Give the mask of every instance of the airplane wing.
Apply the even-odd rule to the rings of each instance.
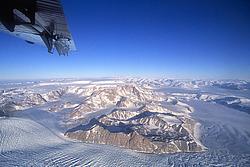
[[[59,55],[68,55],[68,51],[76,50],[74,42],[70,32],[69,32],[62,6],[59,0],[9,0],[1,3],[0,10],[0,31],[2,31],[23,39],[27,42],[31,44],[40,44],[46,46],[48,50],[48,52],[53,53],[54,48],[56,49]]]

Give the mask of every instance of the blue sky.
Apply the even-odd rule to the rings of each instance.
[[[202,1],[170,0],[84,0],[72,1],[62,0],[63,5],[68,24],[76,45],[78,51],[73,52],[67,57],[60,57],[56,53],[52,55],[48,53],[46,48],[36,45],[30,45],[23,41],[6,34],[0,33],[0,58],[1,62],[0,69],[0,79],[22,79],[45,78],[82,77],[94,77],[127,76],[184,78],[196,79],[201,78],[223,79],[227,78],[238,79],[250,79],[250,1],[242,0],[204,0]]]

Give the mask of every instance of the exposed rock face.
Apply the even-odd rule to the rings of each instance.
[[[47,102],[42,96],[41,94],[35,93],[36,94],[32,94],[28,96],[25,100],[27,103],[27,104],[32,105],[37,105],[42,104],[46,102]]]
[[[89,131],[84,132],[68,133],[67,134],[68,137],[87,141],[93,143],[104,144],[108,144],[127,148],[143,152],[149,152],[153,153],[155,148],[158,147],[155,145],[147,139],[142,136],[136,132],[126,133],[112,133],[109,131],[100,126],[95,126],[94,128]]]
[[[137,85],[131,84],[124,84],[120,85],[116,85],[111,87],[97,87],[87,88],[87,90],[81,92],[85,92],[87,96],[88,95],[84,101],[76,107],[75,107],[74,111],[69,115],[73,119],[80,119],[84,117],[86,113],[92,112],[107,108],[109,106],[115,106],[118,108],[137,108],[145,105],[146,102],[151,102],[152,100],[157,101],[155,100],[160,101],[164,100],[164,98],[162,94],[153,91],[149,89],[147,89],[143,87],[138,87]]]
[[[48,102],[57,100],[62,97],[65,93],[67,89],[60,89],[48,92],[42,94],[42,93],[33,92],[25,88],[23,88],[18,89],[9,89],[2,92],[2,95],[0,95],[0,107],[5,113],[14,112],[12,111],[22,110],[39,105],[40,105],[44,104]]]
[[[139,107],[143,105],[143,104],[137,101],[134,101],[126,97],[121,97],[121,98],[118,102],[117,100],[116,106],[120,108],[128,108]]]
[[[58,90],[52,91],[47,93],[43,95],[43,98],[47,101],[52,101],[59,98],[65,94],[66,90],[64,89],[60,89]]]
[[[65,121],[68,128],[77,127],[68,130],[65,135],[69,137],[91,143],[106,144],[127,148],[141,152],[152,153],[186,152],[197,151],[202,151],[203,147],[194,135],[194,129],[196,122],[191,119],[189,115],[193,110],[190,106],[182,102],[174,96],[164,94],[156,91],[148,84],[143,81],[140,83],[132,82],[108,85],[90,85],[82,87],[73,86],[63,87],[59,89],[46,91],[32,91],[28,89],[12,89],[2,92],[0,98],[0,116],[13,111],[26,109],[32,107],[41,105],[42,108],[50,112],[58,112],[63,111]],[[77,95],[76,102],[68,101],[68,98],[75,97],[70,95]],[[84,125],[78,125],[81,124],[90,120],[90,122]],[[152,82],[153,85],[158,83]],[[81,97],[79,101],[78,97]]]
[[[194,136],[194,126],[196,122],[189,118],[188,113],[192,112],[192,109],[186,104],[179,101],[173,97],[167,97],[150,89],[136,85],[119,85],[111,87],[104,87],[92,89],[92,93],[88,96],[84,102],[75,108],[71,115],[71,118],[78,119],[86,113],[105,108],[110,105],[112,105],[116,108],[108,114],[100,116],[98,119],[94,118],[87,124],[78,126],[67,131],[65,135],[71,138],[80,140],[91,143],[106,144],[127,148],[141,152],[152,153],[190,152],[197,151],[202,151],[203,147],[200,143]],[[177,107],[178,112],[173,112],[162,105],[163,101]]]
[[[186,152],[201,151],[203,150],[201,145],[197,143],[191,132],[194,129],[189,129],[187,128],[194,126],[189,124],[195,123],[192,121],[187,122],[189,123],[185,123],[172,114],[155,113],[147,111],[140,110],[134,111],[130,111],[119,109],[115,109],[109,115],[104,115],[97,119],[93,119],[87,124],[78,126],[66,132],[65,135],[71,138],[81,140],[92,143],[104,144],[108,144],[116,146],[123,147],[141,152],[152,153]],[[188,126],[184,124],[186,124],[190,125]]]

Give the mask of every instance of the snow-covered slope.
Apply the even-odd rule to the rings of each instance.
[[[171,83],[167,86],[166,82],[173,82],[166,79],[130,79],[89,80],[83,81],[70,80],[56,81],[38,81],[30,83],[26,87],[24,83],[17,86],[6,86],[0,89],[0,116],[7,114],[11,117],[0,117],[0,166],[181,166],[250,166],[250,132],[249,127],[250,115],[245,112],[239,112],[240,108],[229,106],[234,105],[249,106],[248,89],[235,90],[222,88],[213,85],[214,81],[197,81],[193,83],[189,81],[172,80],[175,82],[189,82],[184,84],[172,84],[179,89],[172,89]],[[107,129],[115,132],[120,131],[135,132],[130,136],[134,136],[133,143],[126,149],[103,144],[118,145],[111,143],[89,144],[70,139],[64,136],[65,131],[76,130],[85,126],[89,126],[90,133],[99,132],[113,137]],[[193,142],[208,149],[203,152],[197,152],[166,154],[157,155],[140,153],[130,150],[136,147],[140,149],[150,150],[155,141],[173,140],[175,136],[185,140],[189,138]],[[149,142],[140,144],[136,143],[146,137]],[[78,112],[79,117],[72,117],[73,112]],[[176,131],[178,126],[187,131]],[[112,130],[107,126],[116,126]],[[126,140],[125,135],[123,140],[117,139],[121,142]],[[230,81],[235,84],[240,84],[235,81]],[[95,128],[91,129],[91,122]],[[135,133],[142,135],[137,137]]]

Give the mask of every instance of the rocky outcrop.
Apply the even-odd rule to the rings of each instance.
[[[45,99],[41,94],[35,93],[34,94],[30,94],[28,97],[27,96],[25,100],[27,106],[27,104],[32,105],[30,106],[42,104],[47,102],[47,100],[45,100]]]
[[[97,119],[92,119],[89,123],[85,125],[81,125],[67,131],[65,135],[71,138],[80,140],[91,143],[103,144],[107,144],[115,146],[122,147],[134,150],[139,152],[152,153],[160,153],[183,152],[190,152],[203,151],[202,147],[196,140],[188,128],[193,126],[192,125],[188,126],[191,121],[185,123],[172,114],[165,114],[155,113],[147,111],[129,111],[122,109],[114,109],[110,114],[101,116]]]
[[[31,90],[24,88],[10,89],[1,93],[0,98],[0,115],[14,111],[21,110],[40,105],[44,109],[50,112],[57,112],[62,111],[63,117],[66,121],[65,125],[69,128],[76,126],[64,134],[70,138],[76,139],[91,143],[106,144],[127,148],[141,152],[152,153],[189,152],[198,151],[202,151],[203,148],[199,141],[194,137],[195,122],[190,118],[189,114],[193,111],[191,107],[175,97],[155,91],[152,85],[145,84],[142,79],[141,83],[133,82],[124,82],[119,84],[105,85],[90,85],[82,87],[74,86],[64,87],[54,90]],[[70,101],[71,95],[77,96],[76,102]],[[92,120],[84,125],[78,125],[80,124]]]
[[[136,101],[134,101],[126,97],[121,97],[119,101],[117,101],[116,106],[116,107],[121,108],[132,108],[139,107],[143,105],[143,103]]]
[[[174,99],[176,102],[170,105],[178,106],[178,116],[162,105],[163,101],[166,101],[168,98],[161,94],[150,89],[131,84],[132,85],[120,85],[109,87],[103,87],[92,89],[93,92],[86,98],[84,102],[75,108],[71,115],[71,119],[80,119],[84,117],[84,114],[102,109],[111,105],[115,107],[109,114],[103,115],[96,119],[92,119],[88,124],[78,126],[67,131],[65,135],[71,138],[80,140],[91,143],[106,144],[130,149],[141,152],[152,153],[190,152],[201,151],[204,149],[198,140],[198,143],[194,136],[194,126],[195,122],[190,119],[188,115],[192,111],[189,106]]]
[[[140,87],[136,85],[132,84],[121,84],[123,85],[118,85],[110,87],[109,86],[105,87],[93,87],[92,89],[88,88],[87,87],[89,96],[87,96],[83,102],[76,107],[75,107],[73,111],[70,115],[70,118],[75,120],[80,119],[84,117],[86,113],[98,111],[98,110],[107,108],[110,106],[114,106],[118,108],[136,108],[144,106],[147,103],[154,101],[160,101],[164,100],[164,95],[146,88]],[[154,105],[154,107],[158,106],[159,105]]]
[[[67,89],[60,89],[52,91],[51,91],[42,95],[45,100],[48,101],[52,101],[57,99],[61,97],[65,94]]]

